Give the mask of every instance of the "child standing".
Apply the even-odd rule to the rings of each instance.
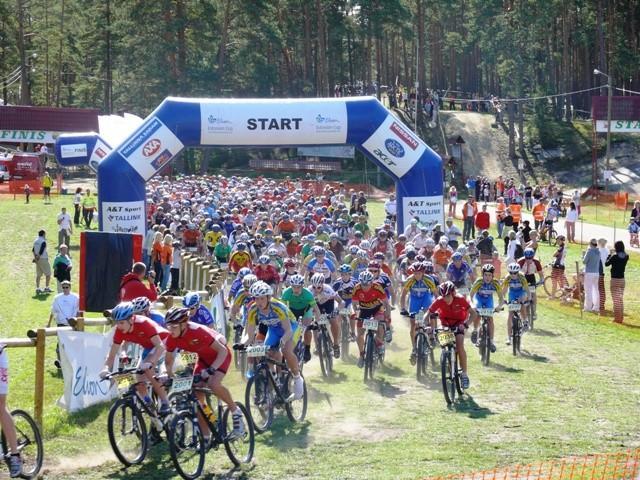
[[[24,192],[26,201],[24,202],[29,205],[29,201],[31,192],[29,184],[25,184],[24,187]]]
[[[630,236],[630,246],[640,248],[639,234],[640,232],[640,226],[636,223],[635,218],[631,218],[628,229]]]

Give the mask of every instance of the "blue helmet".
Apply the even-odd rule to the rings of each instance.
[[[111,316],[115,322],[120,321],[127,320],[133,316],[134,312],[134,308],[131,302],[122,302],[112,309]]]
[[[138,313],[143,312],[150,308],[151,307],[151,303],[149,299],[146,297],[142,296],[135,298],[132,302],[133,312],[137,314]]]
[[[201,299],[200,294],[196,292],[188,292],[184,297],[182,302],[185,307],[190,308],[196,307],[200,305]]]
[[[535,254],[535,250],[532,248],[526,248],[524,251],[524,257],[528,259],[530,259],[534,258]]]
[[[242,279],[247,275],[252,273],[251,269],[247,267],[242,267],[238,272],[237,276],[241,279]]]
[[[347,264],[342,264],[339,268],[339,273],[352,273],[353,270],[351,266]]]

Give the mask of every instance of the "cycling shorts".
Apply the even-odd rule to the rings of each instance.
[[[318,307],[319,309],[322,314],[326,314],[330,316],[334,315],[335,305],[335,301],[332,299],[326,302],[321,304],[319,302]]]
[[[226,374],[230,365],[232,357],[231,353],[227,347],[227,354],[225,359],[217,370],[225,374]],[[207,369],[211,365],[208,365],[204,362],[199,360],[194,370],[194,375],[198,374],[203,370]]]
[[[440,323],[443,327],[447,327],[453,330],[454,329],[464,324],[465,320],[451,319],[440,317]],[[464,335],[464,333],[458,333],[455,335]]]
[[[509,303],[513,303],[521,300],[525,298],[527,294],[523,289],[516,290],[512,289],[509,289],[508,300]]]
[[[272,349],[276,349],[280,347],[281,342],[283,335],[284,337],[285,332],[282,326],[280,324],[273,326],[269,326],[264,342],[265,345]],[[293,337],[292,341],[293,345],[296,345],[300,336],[302,330],[299,326],[297,322],[292,322],[291,326],[293,333]]]
[[[489,308],[493,309],[494,305],[493,296],[485,296],[475,295],[473,301],[474,299],[474,307],[477,308]]]
[[[5,348],[0,354],[0,395],[7,395],[8,393],[9,370],[8,369],[8,356]]]
[[[312,320],[314,315],[313,310],[310,306],[308,306],[303,309],[296,309],[290,308],[291,311],[296,319],[302,319],[304,323],[304,321]]]
[[[527,281],[530,286],[535,286],[537,282],[536,279],[536,275],[534,274],[526,274],[525,277]]]
[[[357,320],[356,324],[357,328],[363,328],[363,319],[374,318],[379,321],[385,321],[384,315],[384,311],[377,309],[366,310],[365,312],[370,312],[365,315],[362,315],[362,309],[360,315]]]
[[[427,310],[433,302],[433,296],[429,294],[425,294],[421,297],[409,296],[409,313],[412,317],[418,312],[422,309]]]
[[[360,308],[360,310],[358,316],[358,320],[361,322],[362,319],[371,318],[378,315],[378,314],[383,315],[384,312],[380,312],[382,305],[377,305],[376,307],[368,309]]]

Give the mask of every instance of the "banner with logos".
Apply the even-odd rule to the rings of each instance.
[[[134,233],[145,234],[145,201],[133,201],[131,202],[103,202],[102,207],[102,215],[104,216],[102,220],[103,230],[106,231],[120,233]]]
[[[420,225],[424,225],[431,229],[437,224],[444,225],[444,205],[443,196],[418,197],[402,197],[403,205],[404,225],[409,225],[412,218],[417,218]]]
[[[215,329],[226,337],[227,335],[226,314],[224,306],[224,294],[222,290],[211,298],[211,305],[210,310],[213,318],[215,322]]]
[[[612,120],[610,131],[616,133],[640,133],[640,120]],[[601,133],[606,133],[608,130],[608,122],[605,120],[596,120],[596,132]]]
[[[0,129],[0,142],[7,143],[48,143],[50,144],[55,142],[60,133],[56,132],[39,130],[22,130]]]
[[[58,337],[60,348],[60,359],[64,381],[64,393],[57,403],[63,408],[70,412],[78,411],[95,404],[112,400],[117,395],[117,388],[111,385],[109,381],[101,381],[99,374],[103,367],[105,359],[111,346],[113,333],[113,329],[109,334],[105,335],[94,333],[67,331],[58,331]]]

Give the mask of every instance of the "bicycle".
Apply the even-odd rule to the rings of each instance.
[[[309,328],[318,332],[315,335],[317,354],[320,364],[323,377],[330,377],[333,371],[333,348],[328,328],[330,322],[326,314],[321,314],[314,324]]]
[[[516,303],[510,303],[508,306],[508,311],[513,312],[511,322],[511,339],[513,355],[516,356],[520,353],[521,343],[521,339],[524,332],[524,326],[520,314],[522,304],[518,302]]]
[[[545,267],[551,267],[551,273],[544,275],[543,283],[543,287],[548,297],[552,299],[558,299],[570,297],[577,287],[581,293],[579,295],[581,304],[584,302],[584,293],[579,280],[575,280],[572,284],[570,284],[565,273],[565,270],[557,269],[558,273],[554,274],[554,263],[550,263]],[[556,289],[554,293],[553,286],[554,279],[556,283]]]
[[[132,374],[140,374],[144,372],[134,367],[113,372],[104,377],[103,381],[109,380],[117,383],[118,387],[119,398],[112,406],[109,411],[107,425],[109,440],[114,453],[121,463],[127,467],[141,463],[147,455],[149,444],[149,433],[142,413],[147,414],[151,421],[151,435],[154,439],[158,439],[162,431],[166,429],[166,424],[159,416],[154,405],[146,403],[137,391],[137,387],[144,381],[136,382]]]
[[[420,381],[424,377],[426,377],[429,360],[431,361],[432,368],[435,367],[435,362],[433,349],[427,335],[427,331],[428,325],[426,325],[425,316],[425,310],[421,309],[416,315],[415,320],[416,369],[417,380]]]
[[[242,353],[234,349],[233,353],[234,357],[234,365],[239,372],[242,378],[246,380],[247,365],[246,356],[241,354]],[[240,343],[242,338],[244,327],[240,324],[236,324],[233,326],[234,334],[234,344]]]
[[[477,345],[481,357],[481,361],[484,366],[488,366],[490,362],[490,356],[491,352],[490,345],[490,336],[488,322],[493,316],[496,310],[492,308],[477,308],[478,315],[481,317],[481,325],[478,337]]]
[[[244,348],[247,357],[260,359],[255,367],[253,376],[249,379],[245,391],[245,402],[255,430],[259,433],[263,433],[269,429],[273,421],[275,408],[284,408],[290,421],[294,423],[302,422],[306,415],[308,399],[307,395],[306,382],[304,384],[303,395],[301,399],[295,400],[293,394],[294,378],[286,363],[277,361],[267,356],[269,349],[266,345],[255,345]],[[272,366],[280,369],[278,373],[274,372]]]
[[[351,329],[350,320],[350,310],[347,308],[341,309],[339,313],[341,318],[341,358],[343,362],[347,360],[349,352],[350,336]]]
[[[445,326],[444,328],[436,329],[436,337],[441,348],[441,355],[440,359],[441,369],[441,378],[444,397],[448,405],[454,404],[456,394],[461,397],[464,393],[461,384],[461,377],[462,371],[458,366],[455,332]]]
[[[40,430],[31,416],[25,411],[16,409],[11,412],[17,435],[17,448],[22,460],[22,472],[20,477],[26,479],[37,478],[43,463],[44,451]],[[9,469],[10,453],[8,443],[3,431],[0,438],[1,455]]]
[[[233,426],[233,421],[231,413],[228,407],[223,407],[222,402],[218,399],[216,409],[211,409],[209,399],[213,393],[209,388],[192,386],[204,380],[200,375],[191,375],[174,382],[172,394],[176,407],[176,413],[172,416],[168,434],[170,455],[177,472],[185,479],[190,480],[197,478],[202,474],[206,453],[212,449],[217,449],[223,444],[227,455],[236,467],[248,463],[252,460],[255,446],[255,434],[249,413],[242,403],[236,402],[237,406],[246,420],[244,434],[240,436],[232,436]],[[204,436],[199,419],[207,424],[212,436],[207,440]],[[198,398],[197,393],[204,394],[207,398],[203,405]]]
[[[379,349],[376,344],[376,340],[378,331],[381,326],[386,329],[386,322],[383,320],[378,320],[374,318],[369,318],[362,321],[363,327],[366,331],[364,343],[364,382],[368,379],[372,380],[374,372],[378,363],[382,365],[384,361],[385,350],[384,345]]]
[[[527,307],[527,314],[529,322],[529,327],[532,331],[534,327],[534,322],[536,318],[537,299],[536,292],[537,287],[544,282],[540,282],[533,285],[529,285],[529,292],[531,299],[528,303],[526,309]]]

